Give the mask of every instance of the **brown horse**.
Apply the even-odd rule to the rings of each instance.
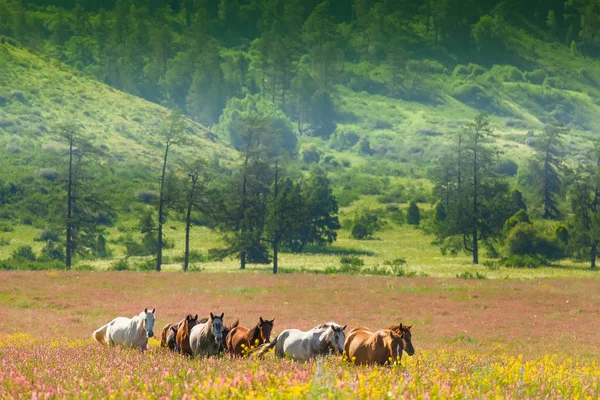
[[[161,335],[161,344],[160,342],[161,347],[168,348],[173,351],[177,350],[176,349],[176,337],[179,325],[179,323],[168,323],[163,329]]]
[[[415,353],[411,340],[411,334],[410,330],[412,326],[404,326],[401,324],[374,332],[366,328],[360,327],[352,329],[346,339],[344,346],[344,351],[348,359],[356,364],[376,364],[383,365],[387,363],[400,362],[403,349],[411,356]]]
[[[192,350],[190,346],[190,333],[193,327],[200,323],[198,320],[198,315],[193,316],[189,313],[184,320],[179,323],[176,338],[176,344],[179,349],[179,353],[191,356],[193,355]]]
[[[239,319],[237,319],[232,325],[228,326],[223,326],[223,337],[227,338],[227,337],[231,331],[239,325]],[[219,348],[219,353],[223,353],[227,351],[227,348],[224,342],[222,342]]]
[[[232,329],[226,337],[226,345],[231,357],[248,355],[249,351],[252,346],[258,346],[270,342],[270,336],[274,323],[274,319],[270,320],[264,320],[261,316],[255,328],[250,329],[243,327],[237,327]]]

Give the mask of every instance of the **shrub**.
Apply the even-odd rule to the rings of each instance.
[[[530,83],[535,84],[541,85],[544,81],[547,76],[547,74],[544,70],[540,69],[533,69],[535,70],[529,72],[525,72],[524,76]]]
[[[351,235],[354,238],[360,240],[370,239],[374,233],[382,228],[382,224],[379,220],[377,214],[370,212],[365,212],[355,218],[352,224]]]
[[[515,255],[520,256],[530,255],[535,256],[540,256],[544,258],[554,259],[561,256],[561,249],[554,239],[549,238],[539,232],[533,224],[525,222],[516,224],[510,231],[505,241],[506,250],[509,256]]]
[[[11,239],[1,238],[0,239],[0,246],[6,246],[10,245],[11,241]]]
[[[19,90],[13,90],[11,93],[11,95],[12,99],[20,102],[25,104],[27,103],[27,99],[23,92]]]
[[[536,268],[547,265],[549,264],[548,260],[544,257],[540,255],[513,255],[509,257],[502,260],[502,266],[509,268]]]
[[[157,201],[158,197],[158,193],[154,191],[148,190],[138,190],[135,195],[137,200],[138,201],[147,204],[152,204]]]
[[[423,59],[425,60],[409,60],[406,65],[407,70],[411,72],[417,73],[440,74],[446,74],[447,70],[442,64],[437,61],[433,60]]]
[[[22,150],[16,145],[12,144],[8,144],[6,147],[7,152],[14,154],[18,154],[22,152]]]
[[[326,269],[326,273],[343,273],[356,274],[361,272],[361,268],[364,264],[363,260],[357,256],[351,255],[345,255],[340,257],[340,265],[339,269],[331,268]]]
[[[60,242],[61,238],[60,234],[50,230],[42,230],[39,235],[38,239],[36,240],[43,242],[53,241],[54,242]]]
[[[454,69],[452,73],[453,76],[456,77],[466,76],[469,75],[469,70],[467,67],[467,66],[459,64]]]
[[[128,258],[123,258],[119,260],[112,263],[109,269],[113,271],[126,271],[130,269]]]
[[[37,171],[40,177],[44,179],[52,182],[57,180],[59,176],[59,172],[54,169],[50,168],[43,168]]]
[[[307,145],[303,145],[300,150],[300,154],[302,159],[305,163],[317,163],[320,161],[321,157],[321,153],[314,144],[309,144]]]
[[[352,131],[340,131],[338,127],[338,132],[337,130],[334,139],[330,139],[331,147],[337,150],[342,151],[349,149],[356,145],[359,142],[360,138],[358,134]]]
[[[359,154],[364,155],[371,155],[373,154],[373,150],[371,148],[370,143],[368,138],[364,138],[359,141],[358,151],[359,149]]]
[[[210,261],[210,256],[206,253],[202,253],[196,250],[191,250],[189,254],[189,256],[188,260],[190,264],[193,263],[202,263]],[[184,262],[185,254],[182,254],[182,255],[175,257],[174,261],[177,262],[182,263]]]
[[[154,271],[156,267],[156,261],[153,259],[148,259],[135,265],[135,268],[137,271],[144,272]],[[165,259],[163,263],[168,263]]]
[[[41,251],[41,255],[49,259],[59,261],[64,261],[65,257],[65,247],[60,244],[53,241],[49,240]]]
[[[456,277],[460,279],[468,279],[466,280],[473,279],[486,279],[488,278],[484,275],[477,272],[474,274],[473,274],[470,272],[467,271],[460,274],[457,274]]]
[[[420,216],[420,211],[417,205],[414,201],[411,201],[408,210],[407,209],[406,221],[408,224],[416,226],[420,224],[421,214]]]
[[[22,246],[13,252],[12,257],[14,259],[26,259],[32,261],[36,261],[36,255],[31,246]]]
[[[517,174],[518,170],[518,164],[514,161],[510,159],[506,159],[499,163],[496,167],[496,172],[508,176],[514,176]]]

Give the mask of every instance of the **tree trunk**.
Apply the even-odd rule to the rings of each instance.
[[[478,221],[478,178],[477,174],[478,170],[477,168],[478,164],[477,156],[478,156],[477,148],[478,144],[478,136],[476,136],[475,141],[473,157],[473,205],[472,236],[473,264],[478,264],[478,231],[477,227]]]
[[[70,271],[72,264],[72,257],[73,251],[72,234],[73,226],[72,215],[73,203],[72,186],[73,174],[72,169],[73,147],[73,136],[71,136],[69,142],[69,167],[67,187],[67,213],[66,236],[66,269]]]
[[[278,266],[278,255],[279,233],[279,228],[280,230],[279,224],[275,224],[275,230],[273,238],[273,274],[277,274]],[[275,191],[274,196],[274,201],[277,201],[278,193],[278,159],[275,162],[275,176],[274,187]],[[278,219],[279,216],[275,217]]]
[[[550,166],[549,164],[549,160],[550,146],[548,145],[546,149],[545,155],[544,166],[543,192],[543,196],[544,210],[543,219],[547,219],[551,217],[550,213],[549,204],[550,196],[548,187],[549,183],[548,182],[549,180],[548,175]]]
[[[190,237],[191,219],[191,215],[193,204],[193,200],[195,187],[197,180],[197,176],[191,176],[192,184],[189,195],[188,200],[188,206],[186,216],[185,246],[184,263],[184,272],[188,272],[189,260],[189,254],[190,250],[189,247]]]
[[[157,245],[156,272],[161,272],[162,261],[162,257],[163,237],[162,233],[163,229],[164,198],[164,184],[165,178],[168,153],[170,145],[169,141],[167,141],[163,163],[161,179],[160,188],[159,199],[158,222]]]
[[[273,274],[277,274],[278,270],[278,238],[275,238],[273,242]]]
[[[592,270],[596,270],[597,266],[596,268],[597,247],[597,244],[594,244],[591,249],[590,259],[591,263],[590,269]]]
[[[245,240],[246,225],[245,218],[245,213],[247,205],[247,167],[249,159],[249,144],[246,150],[246,155],[244,165],[244,170],[242,186],[242,193],[241,228],[242,240],[246,241]],[[240,253],[240,269],[244,271],[246,264],[246,252],[244,247]]]

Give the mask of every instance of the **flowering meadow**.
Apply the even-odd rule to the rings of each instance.
[[[551,356],[544,356],[529,360],[507,355],[490,357],[484,353],[453,348],[421,352],[411,358],[403,357],[401,363],[385,367],[357,367],[332,356],[305,363],[269,358],[262,360],[250,358],[233,360],[228,357],[191,360],[171,354],[157,347],[144,354],[134,350],[104,348],[88,341],[37,341],[25,335],[4,336],[0,348],[3,367],[0,371],[0,398],[65,398],[197,398],[411,398],[415,397],[472,398],[495,397],[544,398],[597,398],[600,393],[600,366],[597,361]]]
[[[596,280],[495,281],[467,281],[455,279],[319,276],[298,274],[275,277],[259,274],[181,274],[17,272],[0,274],[0,398],[389,398],[598,398],[600,394],[600,364],[597,357],[600,346],[600,286]],[[239,318],[242,326],[254,325],[259,316],[276,319],[272,337],[287,327],[306,329],[330,320],[353,326],[385,327],[401,321],[412,324],[414,356],[403,355],[401,362],[382,367],[355,366],[336,355],[305,362],[276,359],[269,353],[265,358],[231,359],[227,356],[204,359],[188,359],[159,348],[157,339],[150,339],[150,350],[143,354],[138,350],[104,347],[92,340],[92,331],[119,315],[132,317],[146,306],[157,308],[156,334],[166,323],[178,320],[188,313],[225,312],[225,325]]]

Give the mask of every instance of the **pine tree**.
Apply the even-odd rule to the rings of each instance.
[[[545,126],[542,133],[539,137],[539,143],[536,155],[536,159],[542,170],[542,175],[538,184],[538,189],[542,200],[543,210],[543,218],[547,219],[559,217],[560,213],[558,209],[558,196],[562,189],[560,171],[562,158],[560,152],[561,138],[568,133],[568,129],[559,123],[553,123]]]

